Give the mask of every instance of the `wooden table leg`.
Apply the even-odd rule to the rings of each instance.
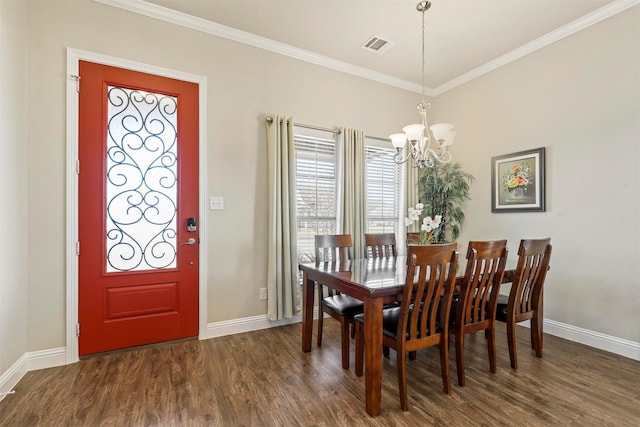
[[[376,416],[380,413],[381,407],[382,358],[382,314],[383,304],[381,298],[368,298],[364,300],[364,315],[365,319],[364,326],[365,352],[365,376],[366,410],[369,415]]]
[[[303,299],[302,328],[302,352],[311,352],[312,333],[313,323],[313,309],[315,284],[313,280],[309,280],[307,272],[303,272],[303,291],[302,295]]]

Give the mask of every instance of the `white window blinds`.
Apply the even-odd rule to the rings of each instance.
[[[313,130],[301,128],[294,128],[294,136],[296,167],[296,211],[298,232],[297,241],[299,262],[315,262],[314,235],[319,234],[336,234],[336,167],[335,134],[330,132]]]
[[[366,165],[366,216],[368,233],[398,233],[400,205],[401,201],[402,167],[393,161],[395,151],[388,143],[384,145],[367,138],[365,147]]]

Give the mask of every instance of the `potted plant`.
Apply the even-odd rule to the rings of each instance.
[[[440,216],[439,232],[434,237],[434,243],[445,243],[450,236],[450,241],[455,241],[459,236],[465,216],[461,206],[464,201],[470,199],[469,193],[470,185],[474,179],[472,175],[463,171],[460,163],[437,163],[432,167],[423,168],[420,172],[419,179],[419,200],[424,205],[423,215],[433,218]]]

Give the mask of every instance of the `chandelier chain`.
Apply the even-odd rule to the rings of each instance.
[[[426,104],[425,100],[426,96],[425,67],[425,16],[426,8],[422,12],[422,35],[421,33],[422,41],[421,51],[422,55],[421,81],[422,87],[422,104],[424,105]]]

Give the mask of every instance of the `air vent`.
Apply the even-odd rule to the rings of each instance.
[[[394,45],[394,43],[388,40],[381,36],[373,35],[362,45],[362,48],[366,49],[366,50],[381,54],[383,53]]]

